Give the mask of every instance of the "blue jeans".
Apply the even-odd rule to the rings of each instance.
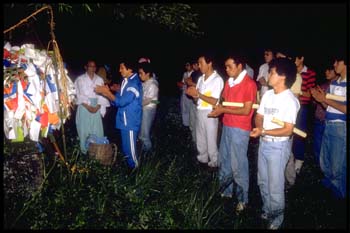
[[[143,108],[142,121],[141,129],[139,137],[142,142],[142,149],[143,151],[147,151],[151,149],[152,147],[151,137],[150,134],[152,125],[155,118],[156,112],[156,108]]]
[[[314,120],[313,140],[313,148],[315,160],[316,164],[319,166],[320,153],[322,141],[322,138],[324,133],[325,125],[325,121],[321,121],[317,119]]]
[[[284,185],[285,179],[284,174],[286,165],[288,161],[290,154],[292,139],[278,142],[267,142],[260,138],[260,141],[258,153],[258,175],[257,179],[263,204],[262,208],[263,212],[267,214],[270,223],[276,226],[280,226],[282,224],[284,217],[285,200]]]
[[[346,176],[347,172],[346,149],[346,122],[334,122],[326,121],[325,129],[322,141],[320,156],[320,167],[323,172],[325,177],[325,181],[329,183],[333,190],[336,195],[344,199],[346,195]]]
[[[306,139],[298,135],[294,135],[293,143],[292,145],[292,149],[295,159],[301,160],[304,161],[305,145]],[[296,122],[295,127],[303,131],[307,131],[307,126],[309,114],[309,105],[300,104],[300,109],[298,113]]]
[[[219,176],[220,184],[224,186],[233,179],[236,186],[236,194],[238,202],[248,203],[249,175],[249,168],[248,163],[247,154],[249,139],[249,131],[243,130],[238,128],[230,127],[224,125],[222,130],[222,134],[220,144],[218,160],[219,160]],[[227,196],[231,195],[233,191],[233,183],[231,182],[223,192],[224,195]]]

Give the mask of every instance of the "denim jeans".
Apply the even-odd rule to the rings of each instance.
[[[234,184],[236,189],[235,191],[237,198],[238,202],[248,203],[249,175],[249,170],[247,154],[249,139],[249,135],[250,131],[243,130],[238,128],[230,127],[224,125],[222,130],[222,134],[220,143],[218,161],[219,159],[219,176],[220,184],[224,186],[233,179],[234,182],[228,185],[226,189],[224,189],[223,194],[226,196],[230,196],[233,191]]]
[[[152,147],[151,139],[150,132],[151,134],[151,129],[156,113],[156,108],[143,108],[142,119],[141,129],[139,138],[142,142],[142,149],[143,151],[147,151],[151,149]]]
[[[291,139],[283,141],[277,142],[267,142],[260,138],[260,141],[258,153],[258,175],[257,179],[263,204],[262,209],[264,213],[266,213],[271,224],[275,226],[279,226],[282,224],[284,217],[285,200],[284,185],[285,180],[284,173],[287,162],[291,153],[291,145],[292,141]]]
[[[316,163],[319,167],[320,161],[320,153],[322,141],[322,138],[324,133],[325,125],[325,121],[321,121],[317,119],[314,120],[313,140],[313,148],[315,160]]]
[[[320,155],[320,167],[324,174],[326,180],[332,184],[334,192],[339,194],[341,198],[345,198],[346,194],[346,176],[347,172],[346,149],[346,122],[334,122],[326,121],[325,129],[324,134],[322,139],[322,143]]]
[[[301,160],[304,161],[305,145],[306,139],[298,135],[294,135],[292,149],[295,159]],[[296,122],[295,127],[303,131],[307,131],[307,126],[309,115],[309,105],[300,104],[300,109],[298,113]]]

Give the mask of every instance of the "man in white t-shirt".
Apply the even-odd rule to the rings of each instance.
[[[295,81],[296,77],[296,67],[294,63],[287,58],[278,58],[273,60],[269,64],[269,74],[268,83],[273,89],[266,92],[263,97],[256,115],[255,122],[256,128],[253,129],[250,136],[255,137],[261,136],[260,139],[258,157],[258,182],[263,204],[261,218],[265,219],[269,221],[269,229],[279,229],[284,219],[285,198],[284,187],[285,178],[284,174],[285,168],[291,153],[291,137],[298,112],[300,108],[299,101],[289,89]],[[284,122],[284,127],[272,122],[273,117]]]
[[[260,83],[261,87],[260,92],[260,99],[261,99],[263,95],[268,89],[268,83],[267,85],[268,77],[268,71],[269,69],[268,64],[274,57],[273,51],[270,49],[265,49],[264,53],[264,57],[265,63],[260,66],[259,68],[259,72],[256,80]]]
[[[212,110],[214,105],[218,103],[224,84],[222,77],[214,70],[212,58],[209,55],[199,56],[198,62],[200,70],[203,75],[198,80],[196,87],[189,87],[185,93],[189,95],[196,99],[197,99],[197,119],[195,128],[196,130],[196,144],[199,155],[197,157],[198,161],[202,163],[208,163],[209,167],[218,167],[218,148],[217,144],[218,122],[218,118],[207,117]]]

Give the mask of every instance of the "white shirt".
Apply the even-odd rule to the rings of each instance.
[[[205,81],[204,79],[205,75],[200,76],[197,82],[196,89],[203,95],[204,95],[218,99],[220,98],[221,92],[224,86],[224,83],[222,78],[215,70]],[[202,110],[212,110],[212,105],[199,98],[197,102],[197,109]]]
[[[264,116],[263,124],[263,128],[267,130],[278,128],[283,128],[277,124],[272,122],[272,120],[274,117],[284,122],[295,124],[296,120],[297,114],[300,108],[300,104],[298,100],[291,91],[289,88],[279,94],[275,94],[273,89],[266,92],[262,98],[259,107],[257,111],[260,114]],[[289,138],[287,137],[278,137],[281,138]]]
[[[259,68],[259,72],[256,80],[259,81],[259,79],[264,78],[266,82],[268,82],[269,68],[269,67],[268,63],[266,63],[262,64]],[[260,93],[261,98],[268,89],[268,86],[261,86]]]
[[[158,91],[159,93],[158,83],[154,78],[150,78],[150,79],[142,83],[143,89],[143,102],[147,102],[153,100],[158,100]],[[142,106],[145,108],[152,108],[156,107],[156,104],[151,102],[146,105]]]
[[[266,63],[262,64],[259,68],[259,71],[256,81],[259,81],[260,78],[264,77],[264,78],[267,83],[268,79],[269,69],[268,63]]]
[[[249,75],[251,79],[254,79],[254,71],[247,63],[245,68],[248,74],[248,77]]]
[[[182,89],[184,93],[186,91],[187,85],[185,83],[185,79],[189,77],[190,77],[190,76],[193,71],[193,70],[189,71],[184,72],[183,76],[182,81],[185,85],[183,85]]]
[[[77,100],[76,104],[78,105],[84,103],[91,105],[89,98],[97,98],[97,104],[101,105],[100,112],[102,116],[104,116],[106,109],[106,107],[110,106],[110,103],[108,99],[103,96],[99,94],[95,93],[94,88],[98,85],[104,85],[104,82],[102,78],[96,74],[95,73],[93,79],[90,79],[90,78],[87,73],[83,73],[85,74],[79,76],[74,83],[76,91]]]

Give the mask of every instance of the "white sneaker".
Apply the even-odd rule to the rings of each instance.
[[[264,212],[264,214],[263,212],[260,216],[260,218],[264,220],[268,220],[268,214]]]
[[[296,158],[295,163],[295,170],[297,174],[299,174],[304,161],[302,160],[297,160]]]
[[[222,194],[220,194],[222,198],[232,198],[232,195],[228,194],[220,193]]]
[[[204,155],[200,156],[198,154],[197,159],[198,161],[202,163],[208,163],[208,157],[206,156],[202,156]]]
[[[271,223],[268,227],[269,230],[278,230],[279,228],[279,226],[276,226],[272,224]]]
[[[208,164],[209,167],[217,167],[218,166],[216,161],[210,161]]]
[[[239,202],[236,207],[236,213],[238,214],[242,212],[246,207],[245,203],[241,202]]]

